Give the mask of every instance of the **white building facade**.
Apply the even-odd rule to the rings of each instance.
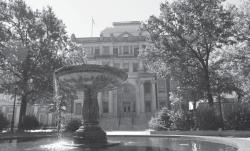
[[[144,58],[140,57],[140,54],[145,51],[150,51],[152,45],[146,41],[147,34],[140,31],[141,22],[136,21],[130,22],[115,22],[112,27],[104,29],[99,37],[91,37],[77,38],[73,35],[71,39],[82,45],[87,54],[87,64],[95,64],[106,65],[122,69],[128,73],[128,79],[122,86],[115,90],[111,91],[100,92],[98,95],[98,99],[100,114],[100,125],[106,129],[119,130],[132,129],[143,129],[148,127],[148,122],[153,114],[161,107],[169,104],[169,80],[157,78],[155,74],[147,71],[144,64]],[[74,105],[72,113],[75,117],[81,117],[82,100],[84,95],[83,92],[78,92],[78,99],[74,101]]]

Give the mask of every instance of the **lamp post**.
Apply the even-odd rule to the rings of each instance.
[[[16,92],[17,88],[15,87],[14,95],[14,99],[13,110],[11,124],[11,133],[14,133],[14,123],[15,115],[15,111],[16,97]]]

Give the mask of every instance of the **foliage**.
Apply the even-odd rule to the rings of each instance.
[[[250,126],[249,128],[250,122],[250,113],[249,104],[247,103],[242,103],[240,104],[235,104],[234,106],[234,110],[228,114],[225,118],[226,119],[225,126],[226,129],[241,130],[250,130]]]
[[[209,62],[211,53],[225,45],[230,45],[236,43],[235,35],[237,35],[237,31],[233,28],[235,23],[234,20],[235,17],[231,10],[235,10],[234,6],[226,10],[222,4],[223,0],[206,0],[202,1],[198,0],[182,0],[180,1],[175,1],[170,4],[168,2],[162,3],[160,8],[161,14],[159,17],[151,16],[145,25],[145,29],[150,33],[150,39],[155,45],[156,49],[153,51],[146,54],[150,62],[160,64],[164,68],[159,68],[160,70],[164,69],[173,71],[177,70],[182,71],[182,67],[185,67],[189,71],[191,67],[191,72],[195,71],[195,76],[202,78],[194,85],[190,85],[194,88],[190,89],[194,91],[197,84],[200,87],[204,89],[207,95],[206,98],[211,105],[213,101],[211,86],[211,68]],[[162,73],[162,71],[157,71],[158,73]]]
[[[65,63],[68,65],[79,65],[86,64],[87,60],[86,61],[86,56],[85,51],[81,50],[81,45],[77,44],[79,45],[75,44],[74,49],[68,53],[67,54],[65,59]]]
[[[29,8],[23,0],[9,0],[0,2],[0,62],[1,78],[1,89],[10,94],[14,94],[14,87],[17,87],[17,95],[20,95],[21,105],[19,123],[20,125],[22,123],[26,110],[27,103],[34,101],[51,101],[53,94],[53,71],[66,63],[67,58],[72,50],[78,49],[79,51],[80,47],[75,45],[68,37],[65,30],[65,25],[55,15],[51,7],[46,8],[41,11],[33,11],[30,7]]]
[[[189,130],[194,127],[194,122],[190,113],[189,112],[185,113],[183,111],[179,110],[177,112],[173,112],[173,114],[171,116],[171,121],[173,122],[172,129],[181,130]]]
[[[172,124],[172,122],[170,118],[172,113],[171,113],[170,109],[169,111],[166,107],[164,107],[157,113],[156,114],[154,118],[153,116],[149,122],[149,127],[156,130],[166,130],[170,128]]]
[[[81,120],[79,119],[72,119],[71,121],[67,123],[66,127],[66,131],[73,132],[77,130],[81,125]]]
[[[208,106],[206,107],[198,108],[196,112],[197,127],[201,130],[217,130],[219,128],[223,128],[221,127],[222,125],[221,120],[218,115],[217,116],[213,108],[214,107],[208,107]]]
[[[165,130],[169,129],[180,130],[188,130],[193,127],[193,122],[191,119],[191,118],[188,113],[184,113],[182,110],[178,110],[176,111],[170,110],[165,107],[163,107],[156,115],[154,118],[153,116],[149,122],[149,127],[156,130]]]
[[[21,128],[25,130],[30,130],[39,128],[40,124],[39,126],[39,121],[37,119],[34,115],[27,115],[25,116],[24,117],[22,125],[21,123]]]
[[[7,119],[4,115],[4,114],[0,112],[0,132],[4,129],[8,127],[9,123]]]

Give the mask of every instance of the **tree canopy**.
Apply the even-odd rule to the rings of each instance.
[[[223,46],[236,44],[241,37],[235,26],[236,14],[232,13],[237,9],[233,6],[225,8],[223,4],[224,0],[182,0],[178,1],[175,1],[171,3],[165,2],[160,5],[160,9],[161,13],[159,17],[151,16],[144,25],[144,29],[150,33],[150,40],[154,43],[155,47],[154,51],[147,53],[148,61],[154,64],[160,64],[162,68],[156,72],[175,73],[179,73],[182,82],[184,80],[184,85],[188,86],[197,92],[201,90],[206,93],[206,100],[213,105],[212,72],[211,55],[217,50],[222,48]]]
[[[21,106],[19,122],[19,126],[21,125],[24,115],[25,115],[27,103],[33,101],[51,101],[53,94],[53,74],[54,70],[68,63],[66,60],[70,60],[69,56],[73,50],[77,50],[82,51],[81,47],[72,42],[66,33],[65,26],[61,20],[56,17],[51,7],[44,8],[41,12],[38,10],[34,11],[21,0],[0,1],[0,69],[2,78],[1,79],[1,88],[4,93],[14,94],[14,89],[18,90],[16,94],[20,96]]]

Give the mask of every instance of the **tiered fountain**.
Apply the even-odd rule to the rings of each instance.
[[[66,83],[78,91],[83,91],[84,93],[83,106],[82,110],[83,122],[82,126],[75,132],[74,141],[75,144],[80,146],[85,145],[89,147],[94,146],[94,147],[111,145],[107,140],[106,134],[98,124],[99,116],[99,110],[97,96],[98,92],[105,90],[113,89],[120,85],[124,81],[127,79],[127,74],[119,69],[107,66],[98,65],[94,65],[84,64],[85,65],[65,66],[55,71],[54,82],[55,80],[55,95],[60,95],[58,92],[58,86],[60,82]]]

